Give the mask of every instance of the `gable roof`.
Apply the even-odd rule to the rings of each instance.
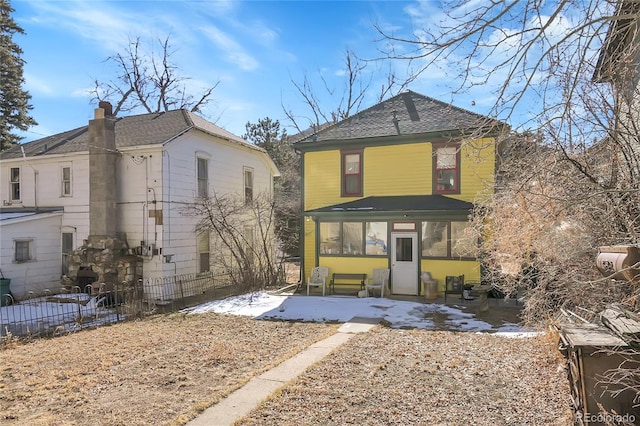
[[[330,213],[347,212],[362,213],[385,212],[406,212],[445,211],[450,212],[455,211],[468,213],[475,207],[472,203],[437,194],[431,195],[415,195],[393,196],[372,196],[356,200],[307,211],[304,213]]]
[[[456,133],[484,128],[504,124],[485,116],[466,110],[409,90],[388,99],[330,126],[324,128],[295,142],[296,148],[304,149],[305,145],[368,138],[391,137],[431,133]]]
[[[117,148],[162,144],[166,143],[193,129],[236,143],[261,152],[266,153],[262,148],[252,144],[193,113],[183,109],[165,112],[144,114],[122,117],[116,117],[115,134]],[[0,159],[12,159],[22,157],[21,147],[27,157],[58,154],[65,154],[77,152],[88,151],[89,136],[88,125],[19,145],[0,153]]]

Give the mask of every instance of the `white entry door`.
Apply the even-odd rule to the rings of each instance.
[[[417,233],[391,233],[391,273],[392,293],[403,295],[419,295],[418,270],[418,238]]]

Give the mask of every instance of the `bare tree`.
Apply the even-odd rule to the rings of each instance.
[[[634,109],[620,102],[621,87],[625,87],[630,106],[639,93],[633,83],[638,66],[633,65],[630,72],[617,72],[615,77],[626,82],[614,85],[602,84],[612,67],[625,68],[625,61],[635,65],[637,48],[619,51],[614,47],[637,39],[638,2],[626,1],[618,3],[585,1],[540,2],[536,0],[523,0],[505,3],[450,1],[442,5],[439,14],[431,11],[432,22],[409,34],[391,34],[378,27],[384,37],[387,59],[408,61],[412,70],[411,78],[418,79],[434,67],[450,70],[454,94],[481,89],[483,96],[494,100],[488,114],[506,120],[519,120],[515,127],[520,133],[507,142],[500,168],[500,187],[495,195],[478,203],[475,222],[481,237],[485,272],[509,294],[522,287],[531,287],[526,313],[532,321],[549,320],[560,307],[569,305],[595,310],[614,300],[630,301],[636,289],[624,283],[611,284],[595,270],[595,255],[599,245],[640,244],[640,184],[637,121],[626,118]],[[607,39],[617,60],[602,60],[609,47],[603,45]],[[535,129],[527,136],[527,129]]]
[[[173,109],[187,109],[193,112],[197,112],[211,101],[211,96],[220,81],[216,81],[212,87],[205,88],[201,94],[194,95],[189,92],[185,84],[188,78],[180,76],[178,66],[171,62],[171,58],[174,53],[170,44],[170,37],[168,36],[163,40],[158,41],[161,51],[159,55],[145,53],[140,37],[131,40],[123,53],[118,53],[107,58],[107,62],[113,62],[120,72],[115,79],[106,81],[94,80],[93,99],[110,101],[114,106],[114,116],[121,112],[128,112],[141,108],[149,113],[165,111]]]
[[[279,121],[274,121],[267,117],[258,121],[258,123],[246,123],[246,133],[243,138],[266,150],[280,171],[280,176],[274,181],[274,203],[276,223],[275,230],[280,249],[284,254],[294,255],[299,253],[300,213],[300,160],[293,148],[285,129],[281,129]]]
[[[306,108],[306,112],[294,112],[283,104],[282,107],[286,116],[298,132],[301,133],[308,129],[318,129],[324,125],[338,122],[360,111],[364,102],[371,93],[376,89],[376,103],[384,99],[387,95],[397,93],[406,87],[407,82],[399,79],[390,64],[386,72],[369,72],[370,68],[380,65],[378,61],[372,61],[361,59],[351,49],[346,49],[344,55],[343,81],[340,87],[333,86],[321,72],[318,73],[320,90],[313,83],[309,75],[305,73],[302,81],[291,80],[293,87]],[[374,88],[374,76],[378,78],[381,74],[385,77],[378,88]]]
[[[214,195],[207,198],[200,198],[186,210],[184,214],[193,215],[199,218],[196,232],[208,231],[215,242],[216,249],[212,256],[213,268],[230,276],[232,283],[239,293],[281,286],[285,280],[282,260],[277,260],[275,256],[276,243],[275,232],[276,217],[273,200],[265,194],[257,194],[251,203],[247,203],[244,197],[236,194]]]

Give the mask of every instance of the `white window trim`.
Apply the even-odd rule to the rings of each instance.
[[[243,169],[242,182],[243,180],[243,195],[245,199],[245,204],[248,204],[248,201],[255,201],[255,172],[253,167],[244,166]],[[251,176],[251,200],[247,200],[247,172],[250,172]]]
[[[211,235],[209,231],[205,231],[196,234],[196,254],[197,262],[196,269],[197,274],[204,273],[211,271]],[[208,247],[208,251],[201,251],[200,246],[200,239],[203,235],[207,236]],[[207,271],[202,271],[202,264],[201,260],[202,258],[201,254],[207,254],[208,262],[208,266]]]
[[[206,180],[206,189],[205,187],[206,196],[209,196],[210,175],[209,171],[210,167],[210,160],[211,156],[209,153],[201,151],[197,151],[195,161],[195,193],[196,197],[201,197],[200,190],[200,179],[198,173],[198,164],[200,159],[205,160],[207,164],[206,165],[206,173],[207,171]]]
[[[35,238],[14,238],[12,246],[12,257],[13,263],[23,263],[34,262],[36,261],[35,244]],[[29,251],[29,259],[25,260],[16,260],[16,245],[20,242],[24,242],[28,243]]]
[[[61,197],[73,197],[73,170],[70,163],[65,163],[60,165],[60,181],[61,189],[60,191]],[[69,167],[69,193],[65,195],[64,188],[64,169]]]
[[[9,167],[9,175],[7,180],[9,184],[9,200],[12,202],[20,202],[22,197],[22,172],[21,167]],[[13,198],[13,185],[17,183],[19,190],[20,196],[17,198]],[[12,181],[12,169],[18,169],[18,179],[16,183]]]

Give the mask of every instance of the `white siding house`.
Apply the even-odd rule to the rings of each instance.
[[[251,175],[253,190],[257,193],[271,193],[274,176],[279,174],[275,165],[264,150],[184,109],[167,112],[116,118],[106,117],[115,122],[115,142],[116,150],[115,227],[119,237],[125,238],[129,249],[143,258],[143,276],[155,278],[178,274],[199,272],[198,237],[195,232],[197,218],[183,214],[184,208],[196,200],[200,186],[210,194],[245,193],[245,174]],[[52,226],[56,228],[56,237],[43,238],[51,248],[38,248],[38,253],[55,253],[56,263],[47,258],[47,263],[37,267],[44,271],[36,289],[59,286],[63,264],[64,252],[80,247],[90,234],[90,146],[89,125],[80,128],[34,141],[0,153],[0,211],[4,214],[55,208],[61,210],[57,225],[46,224],[49,233]],[[27,288],[18,279],[16,265],[11,259],[12,241],[3,224],[1,240],[2,260],[0,267],[6,278],[12,279],[11,290],[16,294],[23,294]],[[44,258],[38,255],[33,264],[43,262]],[[172,263],[168,263],[164,255],[172,254]]]
[[[11,280],[11,291],[14,297],[23,298],[31,292],[39,294],[48,288],[55,288],[59,287],[61,271],[61,260],[62,256],[60,234],[63,212],[26,213],[0,214],[0,234],[2,238],[2,245],[0,249],[0,263],[3,276]],[[5,295],[0,295],[4,299]]]

